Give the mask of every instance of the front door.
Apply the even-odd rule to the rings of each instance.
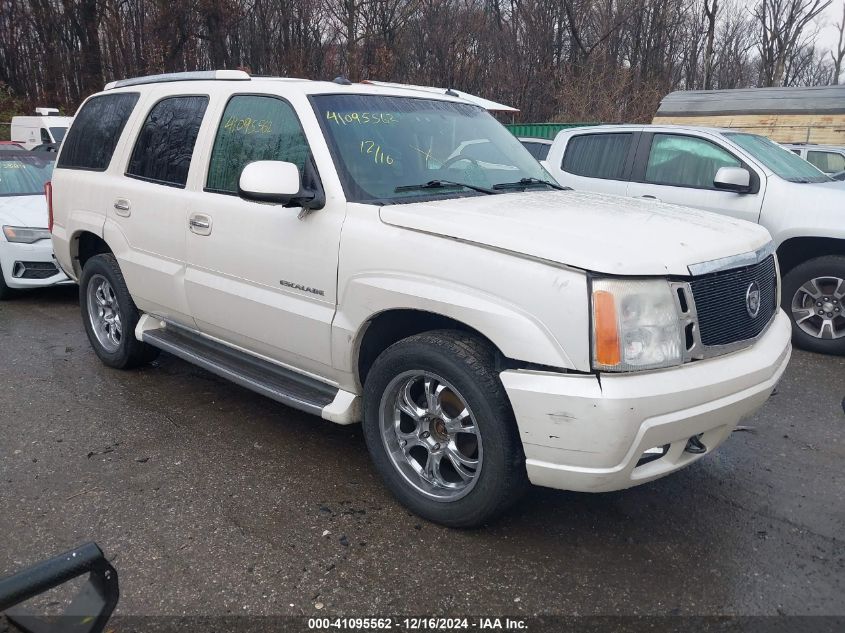
[[[704,138],[684,134],[666,133],[656,133],[650,136],[644,135],[632,179],[628,186],[627,195],[703,209],[758,223],[762,204],[765,182],[753,169],[728,150]],[[719,167],[745,167],[752,175],[752,193],[738,193],[717,189],[713,183]]]
[[[345,213],[345,201],[329,200],[325,207],[303,216],[300,209],[246,200],[238,197],[238,180],[244,165],[257,160],[277,160],[295,163],[307,178],[317,178],[307,141],[294,109],[286,100],[270,95],[234,95],[228,101],[217,129],[202,190],[191,194],[188,214],[186,292],[189,306],[200,330],[213,337],[274,360],[325,375],[331,364],[330,332],[336,304],[336,288],[339,238]]]

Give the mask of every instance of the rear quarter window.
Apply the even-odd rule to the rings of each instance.
[[[632,133],[602,133],[600,134],[585,134],[572,137],[567,145],[561,167],[565,172],[575,175],[602,179],[623,180],[625,163],[629,152],[633,135]]]
[[[58,168],[78,169],[100,171],[107,169],[120,136],[139,98],[139,93],[119,93],[96,96],[88,100],[77,115],[64,141],[57,165]]]

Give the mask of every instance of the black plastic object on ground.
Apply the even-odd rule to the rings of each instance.
[[[103,630],[118,602],[119,592],[117,572],[107,560],[98,545],[91,542],[0,580],[0,613],[5,612],[6,617],[22,630],[34,633],[42,633],[72,630],[76,632],[97,633]],[[61,616],[39,617],[19,607],[12,609],[18,604],[88,573],[89,579]]]

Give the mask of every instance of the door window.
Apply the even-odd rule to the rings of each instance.
[[[52,140],[48,131],[46,128],[40,128],[40,132],[41,140],[42,143],[50,143],[53,141]]]
[[[310,153],[306,138],[294,110],[286,101],[270,96],[243,95],[232,97],[226,107],[215,140],[211,156],[205,190],[220,193],[237,194],[239,177],[244,166],[251,162],[263,160],[271,160],[291,162],[297,166],[302,177]]]
[[[609,133],[607,134],[587,134],[574,136],[567,145],[562,163],[562,169],[567,172],[576,175],[602,179],[623,180],[624,167],[633,137],[632,133]]]
[[[845,170],[845,156],[836,152],[832,152],[813,150],[807,151],[807,160],[823,172],[830,174]]]
[[[645,175],[645,182],[657,184],[699,188],[714,189],[714,180],[719,167],[739,167],[742,163],[726,150],[704,139],[688,136],[668,134],[654,134]]]
[[[64,168],[103,171],[108,167],[119,138],[132,111],[139,98],[139,93],[120,93],[95,96],[87,101],[76,116],[62,148],[57,167]]]
[[[181,187],[185,186],[192,156],[199,129],[208,103],[208,98],[204,96],[184,96],[168,98],[159,101],[151,110],[137,138],[126,174],[128,176],[170,186]]]

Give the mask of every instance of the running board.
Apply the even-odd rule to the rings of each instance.
[[[186,329],[176,326],[169,325],[152,329],[141,329],[142,341],[200,367],[214,374],[283,404],[322,417],[323,409],[334,402],[340,389],[231,348]]]

